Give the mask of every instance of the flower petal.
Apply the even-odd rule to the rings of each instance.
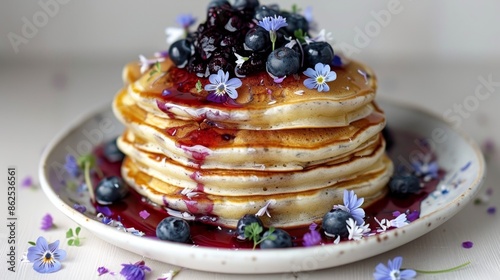
[[[336,72],[332,71],[330,71],[325,77],[325,81],[328,82],[336,80],[337,76]]]
[[[323,83],[322,86],[322,91],[324,92],[328,92],[330,89],[328,84],[327,83]]]
[[[206,86],[205,84],[204,90],[211,92],[212,91],[216,91],[217,87],[217,85],[211,84],[207,84]]]
[[[311,78],[306,78],[308,79],[305,79],[303,83],[307,88],[312,89],[316,87],[317,87],[317,83],[316,83],[315,79]]]
[[[400,270],[402,264],[403,258],[400,256],[396,257],[395,257],[393,261],[392,266],[391,265],[392,270]]]
[[[226,82],[226,86],[229,87],[230,87],[235,89],[241,87],[242,83],[240,79],[238,78],[232,78]]]
[[[54,258],[60,261],[64,260],[66,257],[66,251],[62,249],[58,249],[53,252],[54,256]]]
[[[324,66],[324,64],[318,62],[317,64],[316,62],[315,69],[316,73],[319,75],[323,72]]]
[[[222,94],[220,95],[215,93],[211,93],[207,96],[207,100],[218,103],[223,103],[227,101],[228,97],[226,94]]]
[[[305,69],[307,70],[303,72],[303,74],[311,78],[314,78],[316,75],[316,71],[314,69],[310,68],[307,68],[309,69]]]
[[[45,263],[41,260],[37,260],[33,265],[34,270],[40,273],[50,273],[58,271],[61,267],[62,266],[60,262],[56,260],[52,260],[54,261],[50,263]]]
[[[43,237],[41,236],[37,238],[36,245],[40,250],[40,251],[44,251],[42,252],[49,250],[49,246],[47,240]]]
[[[417,272],[414,270],[410,269],[407,269],[400,272],[400,277],[402,280],[411,279],[415,278],[417,276]]]
[[[33,246],[29,248],[28,249],[27,258],[30,262],[34,262],[39,258],[43,255],[43,251],[38,248],[37,246]]]
[[[236,99],[238,96],[238,92],[233,88],[227,88],[226,92],[229,97],[233,99]]]
[[[211,84],[216,85],[220,83],[220,79],[217,74],[212,74],[209,76],[209,80]]]
[[[59,245],[59,240],[56,240],[56,241],[50,244],[48,244],[48,248],[52,253],[53,251],[54,253],[55,249],[56,251]]]
[[[327,64],[323,64],[323,68],[321,74],[322,75],[326,77],[330,72],[331,69],[329,65]]]

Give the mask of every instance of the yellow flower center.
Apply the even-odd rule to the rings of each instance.
[[[319,76],[316,78],[316,82],[319,84],[323,84],[325,82],[325,78],[323,76]]]

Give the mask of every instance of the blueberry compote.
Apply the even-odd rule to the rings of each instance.
[[[151,204],[130,187],[130,193],[123,199],[108,206],[112,213],[111,218],[121,220],[125,227],[131,227],[144,232],[146,237],[156,238],[156,226],[168,215],[165,209]],[[375,230],[377,224],[374,219],[393,219],[393,212],[420,211],[420,202],[427,197],[435,189],[440,179],[445,173],[440,169],[438,178],[427,181],[421,180],[422,188],[418,193],[399,196],[390,194],[368,207],[363,207],[366,213],[365,222],[370,224],[370,229]],[[214,217],[200,217],[194,221],[190,221],[191,237],[188,243],[206,247],[223,248],[252,248],[253,242],[238,240],[235,231],[217,226],[213,221]],[[393,144],[388,153],[395,165],[396,170],[410,162],[410,154],[425,153],[429,152],[417,136],[401,131],[392,130]],[[109,162],[103,154],[103,147],[98,147],[95,151],[96,157],[105,176],[120,176],[121,162]],[[302,236],[309,231],[309,225],[302,228],[286,229],[292,238],[294,247],[302,247]],[[147,210],[151,215],[146,219],[142,219],[138,214],[141,210]],[[323,244],[334,243],[332,239],[324,235],[321,229]]]

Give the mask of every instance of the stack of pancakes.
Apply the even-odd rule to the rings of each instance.
[[[201,89],[210,81],[178,68],[168,59],[161,63],[161,71],[140,73],[138,63],[127,64],[124,71],[125,86],[116,96],[113,106],[115,114],[127,128],[118,140],[119,147],[126,155],[122,168],[122,175],[129,185],[145,197],[164,207],[188,213],[200,219],[228,227],[235,227],[239,218],[246,214],[254,214],[267,204],[270,217],[262,216],[265,226],[292,227],[318,222],[336,204],[342,204],[343,190],[354,190],[358,196],[365,198],[364,208],[386,194],[386,185],[393,171],[392,163],[385,154],[385,143],[381,133],[385,123],[384,113],[374,103],[376,80],[370,68],[355,62],[333,69],[337,74],[337,80],[328,83],[331,91],[321,92],[303,86],[304,75],[290,76],[281,83],[276,83],[265,73],[242,78],[243,85],[238,89],[238,98],[222,104],[206,101],[207,92]]]

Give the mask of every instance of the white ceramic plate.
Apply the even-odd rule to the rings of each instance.
[[[409,242],[427,233],[446,221],[463,208],[477,193],[485,175],[484,161],[481,153],[476,144],[468,137],[453,129],[449,123],[420,109],[383,100],[378,103],[386,111],[389,128],[410,132],[433,143],[440,167],[446,170],[446,176],[436,191],[422,202],[420,218],[406,226],[362,239],[358,241],[347,241],[334,245],[268,250],[236,250],[199,247],[162,241],[152,238],[139,237],[119,231],[79,212],[72,208],[77,197],[66,189],[62,181],[66,175],[63,166],[67,153],[78,155],[87,153],[100,142],[114,138],[121,133],[123,128],[114,117],[110,108],[105,108],[89,115],[57,136],[46,149],[42,157],[39,170],[40,181],[43,189],[50,201],[67,216],[105,241],[143,256],[186,268],[215,272],[247,274],[293,272],[314,270],[342,265],[370,257],[385,252]]]

